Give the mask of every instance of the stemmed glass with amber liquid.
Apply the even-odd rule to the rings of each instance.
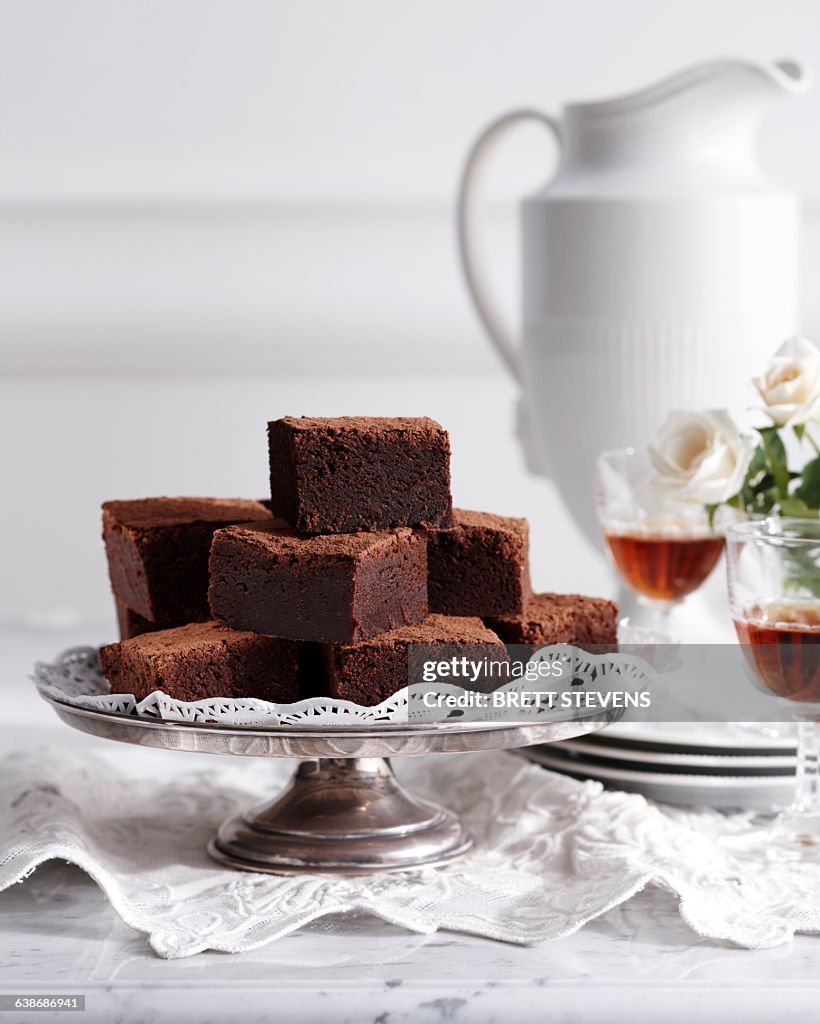
[[[746,662],[757,684],[781,701],[798,723],[797,784],[795,800],[790,811],[779,819],[786,832],[802,843],[820,847],[820,519],[771,518],[760,521],[732,524],[726,531],[727,567],[730,608]]]
[[[637,593],[638,602],[646,609],[649,627],[666,633],[672,609],[706,580],[719,561],[724,545],[723,534],[710,522],[704,507],[682,502],[672,506],[667,500],[661,509],[651,496],[652,469],[647,454],[632,448],[602,452],[597,460],[596,499],[599,520],[610,555],[623,580]]]

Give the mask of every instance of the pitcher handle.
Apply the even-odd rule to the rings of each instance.
[[[517,379],[522,380],[520,345],[514,332],[499,309],[485,281],[476,253],[474,234],[476,219],[477,181],[482,164],[507,130],[527,120],[540,121],[554,134],[559,145],[562,141],[560,123],[554,118],[538,110],[522,109],[506,113],[490,123],[475,140],[466,160],[459,187],[457,210],[458,241],[460,260],[467,287],[477,312],[489,335],[510,370]]]

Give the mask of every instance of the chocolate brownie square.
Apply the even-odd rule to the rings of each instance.
[[[103,647],[100,652],[101,670],[114,693],[132,693],[139,701],[158,689],[182,701],[195,701],[213,697],[255,697],[271,701],[288,703],[299,700],[298,646],[295,642],[235,631],[219,623],[205,622],[142,635]]]
[[[430,612],[458,616],[520,615],[530,592],[528,556],[529,530],[526,519],[504,517],[485,512],[454,509],[454,528],[431,530],[428,535],[428,599]]]
[[[105,502],[103,506],[103,534],[108,560],[110,578],[115,597],[142,618],[157,623],[201,621],[209,617],[207,600],[208,582],[208,560],[212,536],[219,527],[251,520],[270,520],[270,512],[256,501],[238,499],[157,497],[134,500]]]
[[[302,640],[351,643],[403,625],[422,621],[427,613],[426,536],[409,528],[369,533],[302,536],[290,529],[278,529],[269,524],[251,523],[219,530],[214,535],[210,561],[210,605],[214,617],[238,629]]]
[[[324,645],[322,652],[330,696],[347,700],[363,706],[375,706],[409,684],[409,656],[411,646],[422,645],[424,659],[438,660],[442,658],[463,657],[477,661],[508,662],[506,647],[478,618],[431,615],[422,623],[397,629],[366,641],[351,645]],[[447,680],[466,687],[466,680]],[[503,684],[508,681],[505,676],[495,682]]]
[[[557,644],[612,645],[617,643],[617,625],[618,607],[614,602],[604,599],[573,594],[542,593],[530,597],[522,614],[515,616],[485,617],[486,624],[508,644],[545,645]]]
[[[443,526],[452,522],[452,505],[450,493],[450,446],[446,430],[429,418],[394,418],[352,417],[330,418],[287,417],[268,423],[272,512],[300,531],[316,533],[355,532],[388,529],[403,526]]]

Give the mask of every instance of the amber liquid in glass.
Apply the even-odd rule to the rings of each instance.
[[[735,619],[735,628],[747,662],[760,680],[771,692],[780,697],[799,702],[820,703],[820,605],[820,601],[784,601],[763,602],[749,608],[742,619]]]
[[[605,537],[616,565],[628,583],[641,594],[657,600],[672,601],[680,599],[697,589],[711,573],[720,557],[724,543],[723,537],[711,535],[686,536],[658,535],[636,533],[615,533],[607,531]]]

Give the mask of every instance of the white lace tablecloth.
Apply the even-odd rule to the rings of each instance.
[[[582,783],[544,771],[505,752],[412,759],[397,765],[400,777],[418,793],[444,802],[463,816],[478,841],[476,851],[448,868],[353,878],[313,876],[283,877],[235,872],[218,867],[205,855],[205,842],[227,815],[273,793],[287,779],[291,766],[281,762],[245,761],[164,781],[129,779],[88,755],[52,750],[8,754],[0,763],[0,890],[20,881],[47,859],[62,859],[79,865],[98,882],[122,920],[147,935],[153,949],[164,958],[184,957],[206,950],[237,952],[254,949],[325,915],[362,910],[420,934],[447,928],[520,944],[533,944],[566,936],[649,885],[663,886],[679,895],[681,916],[698,935],[748,948],[765,948],[788,942],[797,931],[820,931],[820,861],[802,860],[799,848],[778,846],[769,831],[751,826],[749,816],[661,808],[636,795],[605,791],[595,782]]]

